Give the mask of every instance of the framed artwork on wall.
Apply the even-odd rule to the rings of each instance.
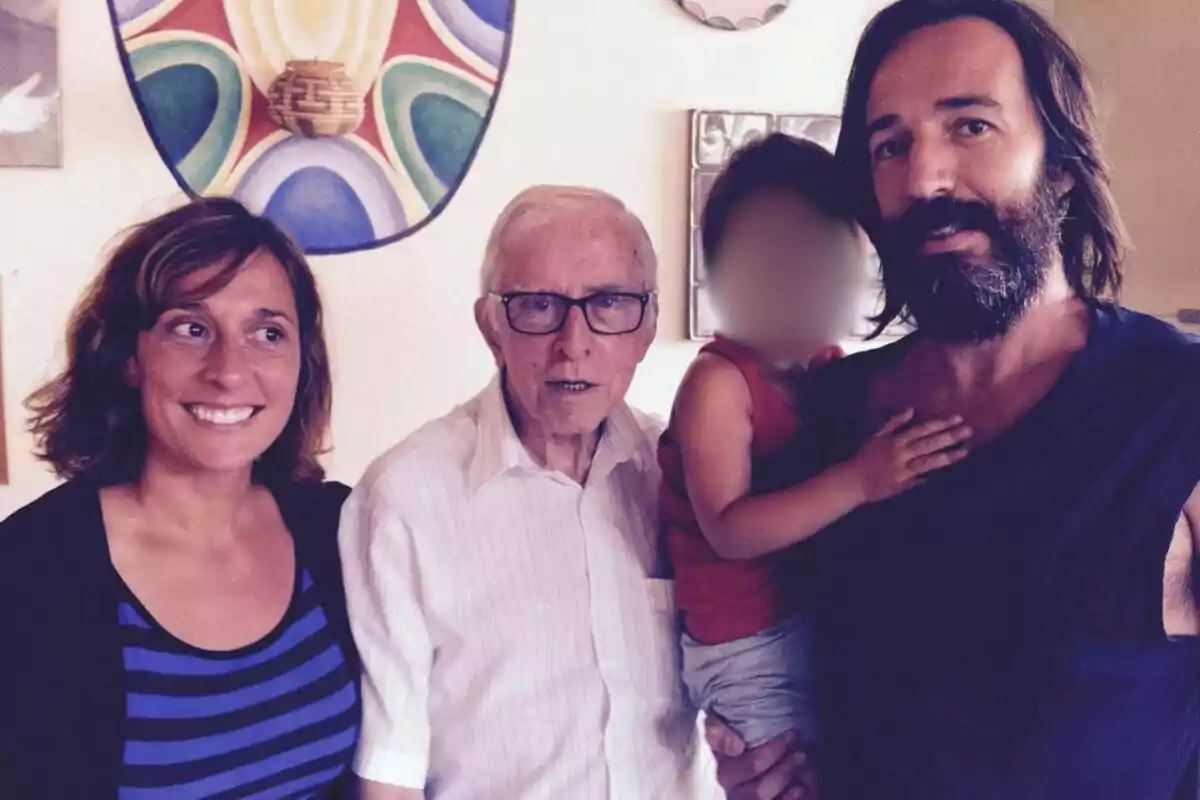
[[[506,70],[514,22],[515,0],[411,0],[384,2],[369,0],[107,0],[114,33],[130,91],[162,162],[189,195],[231,195],[290,232],[307,254],[331,255],[375,248],[415,234],[442,213],[462,185],[487,132]]]
[[[773,130],[773,117],[768,114],[739,112],[697,111],[693,116],[694,165],[713,168],[717,171],[726,163],[734,150],[764,137]]]
[[[705,264],[700,229],[695,227],[692,232],[692,240],[689,250],[690,280],[693,285],[702,286],[707,282],[707,272]]]
[[[689,325],[692,332],[690,338],[694,340],[705,340],[711,338],[716,332],[718,328],[718,319],[710,297],[703,285],[692,285],[689,307]]]
[[[771,133],[778,132],[813,141],[833,152],[836,148],[841,122],[839,116],[823,114],[779,114],[709,110],[693,110],[691,114],[689,151],[690,155],[687,259],[688,263],[689,339],[705,340],[711,337],[717,326],[717,317],[709,297],[700,233],[700,225],[704,203],[717,176],[737,149]],[[875,325],[868,320],[882,309],[882,285],[879,268],[879,258],[873,247],[869,247],[863,266],[868,275],[868,283],[861,301],[861,323],[851,335],[854,340],[861,342],[874,331]],[[881,343],[901,337],[911,329],[906,325],[897,322],[871,342]]]
[[[57,27],[59,0],[0,0],[0,167],[62,167],[58,38]]]
[[[807,139],[822,145],[831,152],[835,151],[841,126],[841,117],[830,115],[778,115],[776,129],[781,132],[797,138]]]

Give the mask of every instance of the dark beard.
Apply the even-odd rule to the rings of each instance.
[[[884,238],[880,251],[884,289],[889,305],[904,309],[920,332],[942,342],[977,343],[992,340],[1004,334],[1022,317],[1043,289],[1047,269],[1058,251],[1063,216],[1055,189],[1043,176],[1028,203],[998,212],[991,204],[941,197],[917,202],[900,217],[884,223]],[[956,230],[977,230],[988,236],[990,252],[982,258],[962,253],[921,254],[920,249],[930,233],[950,226]]]

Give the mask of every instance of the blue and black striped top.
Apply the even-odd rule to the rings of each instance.
[[[125,745],[119,792],[121,800],[247,798],[279,800],[317,797],[346,769],[352,758],[359,722],[355,712],[356,686],[342,652],[334,638],[307,571],[298,567],[296,590],[286,614],[274,631],[257,643],[229,652],[204,651],[182,642],[163,629],[128,590],[118,607],[126,681]]]

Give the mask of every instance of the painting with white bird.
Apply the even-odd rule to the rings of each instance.
[[[0,167],[58,167],[62,165],[59,68],[57,29],[59,0],[0,0]]]

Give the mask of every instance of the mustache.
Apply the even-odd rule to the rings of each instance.
[[[946,231],[954,233],[966,230],[978,230],[993,238],[1002,230],[1002,224],[995,210],[986,203],[962,200],[946,196],[916,201],[901,216],[888,223],[889,241],[903,251],[911,252],[934,234]]]

